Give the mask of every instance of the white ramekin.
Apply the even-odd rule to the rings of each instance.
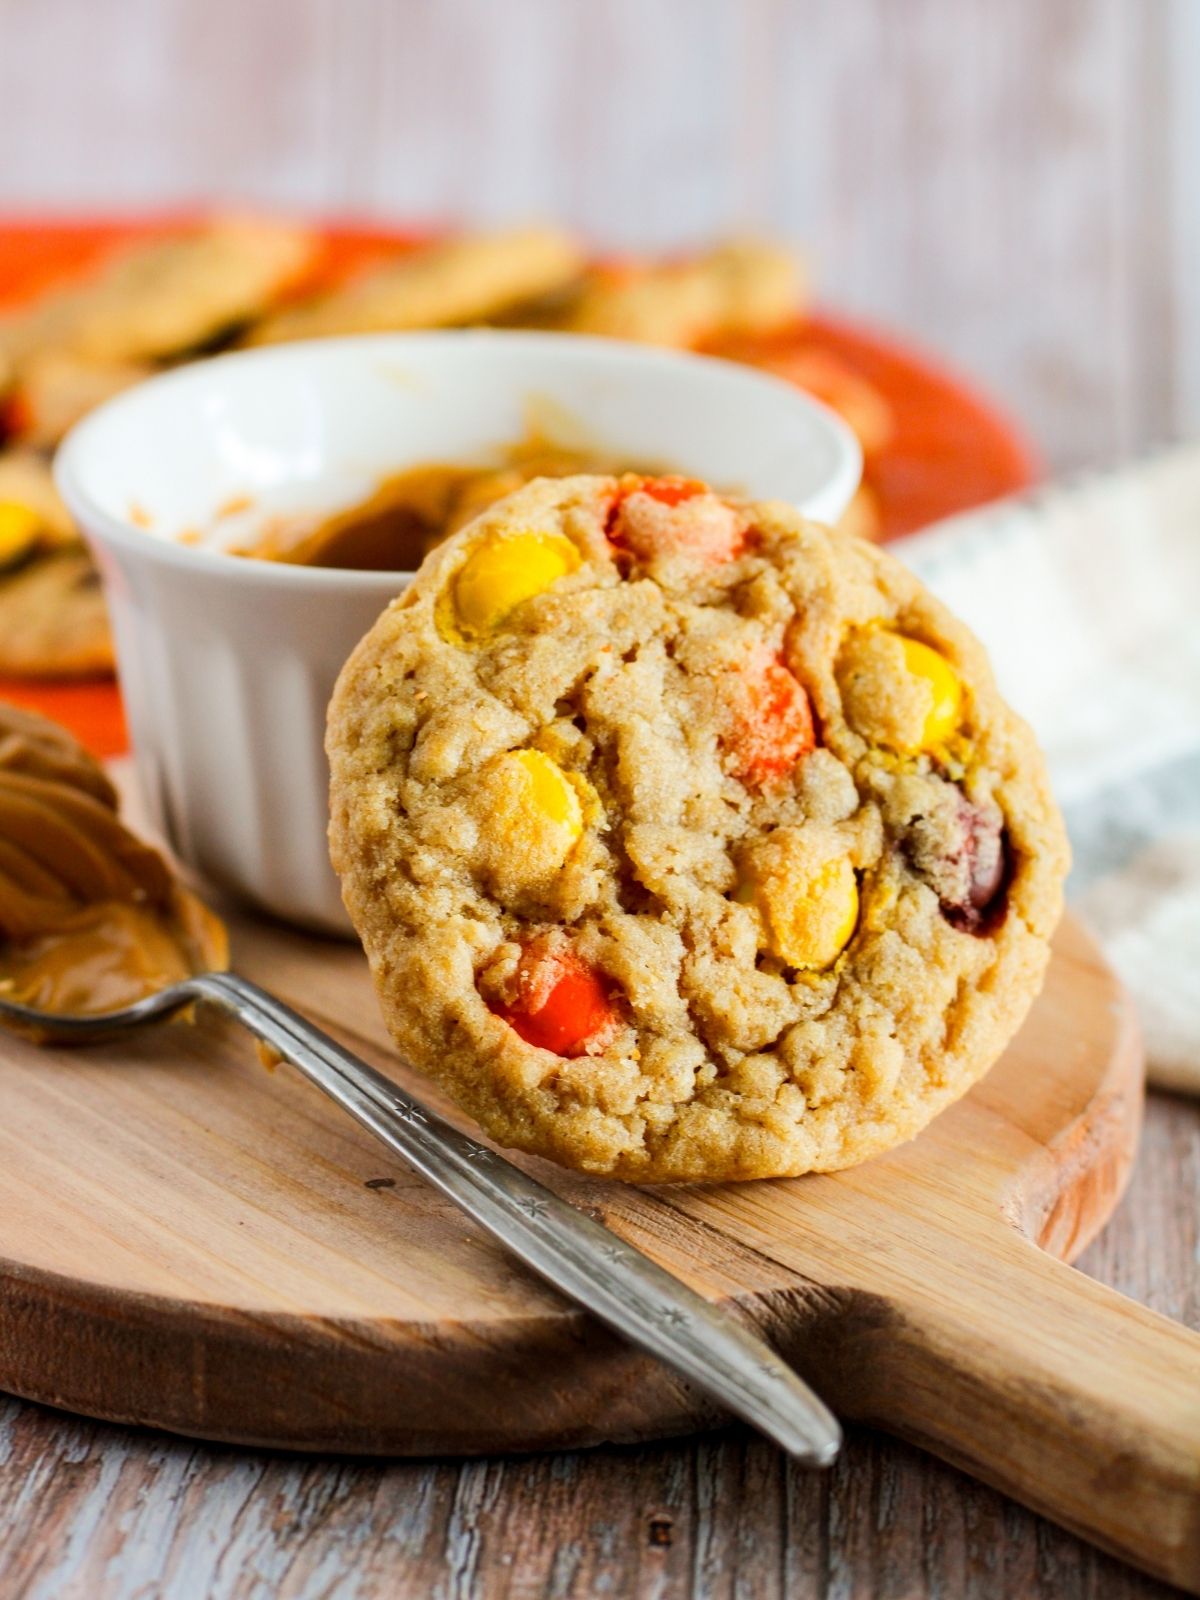
[[[531,414],[565,438],[766,497],[787,499],[818,519],[834,521],[848,505],[862,470],[857,443],[839,419],[792,386],[729,363],[617,343],[555,335],[482,330],[329,340],[227,355],[156,377],[102,406],[73,430],[57,455],[57,485],[97,557],[108,597],[136,766],[149,814],[185,863],[281,918],[327,932],[350,932],[326,851],[327,771],[322,747],[326,703],[343,660],[408,575],[297,567],[230,557],[220,546],[245,540],[256,519],[279,511],[341,508],[366,495],[382,475],[429,460],[463,461],[521,437]]]

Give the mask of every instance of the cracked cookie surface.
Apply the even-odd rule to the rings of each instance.
[[[494,1139],[587,1171],[643,1181],[772,1177],[847,1166],[909,1137],[988,1069],[1022,1020],[1042,981],[1068,857],[1063,831],[1031,733],[998,697],[982,647],[894,560],[875,548],[813,526],[785,505],[739,503],[686,480],[585,477],[529,484],[438,547],[347,662],[330,708],[331,847],[349,911],[364,942],[388,1026],[402,1054],[441,1083]]]

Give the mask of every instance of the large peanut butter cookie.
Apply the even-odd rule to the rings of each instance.
[[[847,1166],[913,1135],[990,1066],[1020,1023],[1043,979],[1068,856],[1063,831],[1031,733],[998,697],[982,648],[900,565],[876,549],[809,524],[785,505],[736,503],[683,480],[581,477],[535,483],[493,507],[434,551],[347,663],[331,706],[332,852],[396,1044],[499,1140],[581,1169],[639,1180],[752,1178]]]

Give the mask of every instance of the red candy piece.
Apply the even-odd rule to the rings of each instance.
[[[804,688],[780,660],[773,659],[742,674],[733,697],[733,723],[724,741],[733,758],[733,772],[747,787],[758,788],[791,771],[797,761],[815,748],[815,733],[810,703]]]
[[[597,973],[571,951],[550,951],[542,941],[535,941],[523,950],[516,973],[517,999],[497,1012],[527,1043],[565,1057],[575,1057],[603,1047],[615,1024],[615,1013],[607,989]]]

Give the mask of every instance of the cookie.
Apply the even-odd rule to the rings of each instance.
[[[238,217],[218,219],[190,231],[129,247],[112,256],[94,275],[0,318],[0,365],[5,354],[16,367],[19,382],[22,363],[49,350],[66,351],[83,362],[100,365],[163,360],[190,353],[263,313],[309,264],[314,248],[311,232],[296,225]]]
[[[257,344],[323,336],[442,327],[485,321],[525,301],[535,301],[572,281],[582,271],[583,257],[571,238],[555,229],[538,227],[463,236],[420,247],[366,273],[343,286],[264,321],[249,337],[248,343]]]
[[[20,381],[9,406],[13,433],[26,445],[49,450],[58,444],[73,425],[100,404],[153,374],[158,368],[147,362],[96,362],[83,359],[67,351],[52,349],[28,358],[20,368]]]
[[[24,677],[78,678],[112,674],[114,667],[113,648],[99,575],[83,544],[40,554],[9,573],[0,573],[0,673]]]
[[[913,1135],[988,1069],[1018,1026],[1043,980],[1067,862],[1064,832],[1032,734],[999,698],[982,647],[905,569],[880,550],[810,524],[785,505],[739,503],[686,480],[582,477],[536,482],[487,511],[427,557],[412,586],[387,609],[344,667],[329,713],[332,856],[393,1037],[403,1055],[439,1081],[495,1140],[588,1172],[644,1181],[759,1178],[846,1167]]]
[[[54,487],[48,463],[32,451],[16,450],[0,453],[0,672],[15,676],[84,677],[113,672],[113,651],[104,601],[96,569]]]
[[[36,547],[58,546],[75,542],[78,536],[70,515],[55,488],[49,462],[31,449],[15,448],[0,451],[0,571]]]
[[[794,320],[800,314],[803,292],[798,266],[790,252],[756,240],[733,240],[697,257],[674,263],[597,267],[589,273],[576,300],[562,313],[557,325],[567,331],[685,348],[701,346],[724,338],[764,333]]]

